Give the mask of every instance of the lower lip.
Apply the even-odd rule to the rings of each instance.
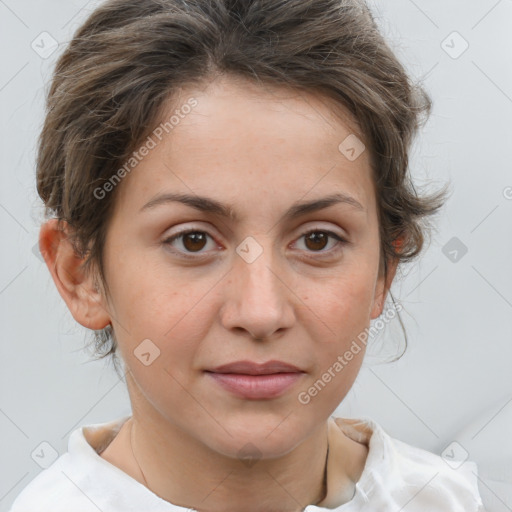
[[[214,380],[227,390],[240,397],[247,399],[269,399],[277,397],[282,394],[302,377],[303,372],[295,372],[260,375],[234,374],[207,372]]]

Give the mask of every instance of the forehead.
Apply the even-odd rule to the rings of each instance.
[[[182,89],[167,108],[163,110],[163,122],[193,97],[198,102],[197,106],[179,121],[180,129],[175,131],[175,139],[183,135],[181,143],[194,143],[192,135],[234,144],[239,147],[249,137],[254,143],[254,149],[258,150],[265,144],[276,148],[276,143],[281,143],[283,150],[291,149],[295,154],[322,147],[332,148],[333,138],[342,140],[349,135],[356,133],[359,139],[363,138],[356,121],[348,111],[323,95],[281,86],[254,83],[245,79],[227,76],[222,76],[202,87]],[[304,147],[299,143],[306,139],[311,143]],[[243,150],[249,150],[248,144]]]
[[[156,143],[121,185],[131,204],[140,208],[157,193],[164,191],[203,195],[231,199],[230,203],[251,196],[264,188],[268,199],[283,197],[287,203],[293,203],[307,195],[312,197],[339,192],[351,195],[364,205],[371,203],[374,189],[368,151],[363,151],[353,160],[343,152],[346,141],[359,141],[357,151],[364,147],[360,130],[352,117],[341,109],[334,111],[333,103],[323,96],[281,87],[262,86],[246,81],[223,77],[203,87],[185,88],[175,94],[162,111],[162,122],[151,136]]]

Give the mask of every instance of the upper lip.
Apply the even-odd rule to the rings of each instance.
[[[302,372],[302,370],[291,364],[282,361],[274,360],[268,361],[264,363],[257,363],[252,361],[244,360],[242,361],[237,361],[222,365],[219,366],[207,371],[218,373],[233,373],[238,374],[259,375],[279,373]]]

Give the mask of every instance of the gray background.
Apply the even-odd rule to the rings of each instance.
[[[402,315],[410,339],[406,355],[396,363],[381,365],[379,357],[370,357],[337,415],[374,418],[395,438],[441,454],[447,448],[482,464],[479,484],[491,511],[512,510],[512,499],[503,483],[505,465],[512,466],[512,405],[512,235],[512,176],[509,152],[512,145],[512,1],[394,0],[371,3],[379,23],[397,54],[415,79],[423,80],[434,101],[434,111],[413,149],[411,164],[417,185],[452,183],[453,193],[437,222],[437,231],[420,261],[404,269],[404,276],[393,284],[392,292],[405,308]],[[2,330],[0,368],[0,512],[7,510],[17,494],[53,459],[66,451],[68,434],[80,425],[104,422],[131,413],[125,385],[104,362],[91,362],[82,348],[89,334],[74,321],[56,289],[45,264],[34,251],[43,210],[35,189],[34,153],[43,117],[44,91],[60,48],[49,56],[38,54],[31,45],[42,50],[41,33],[46,31],[63,46],[97,2],[80,0],[0,0],[0,45],[1,167],[0,210],[1,241],[0,310]],[[403,336],[398,321],[392,322],[378,337],[386,347]],[[47,461],[31,457],[46,441],[56,452],[44,445]],[[447,253],[455,248],[459,251],[457,260]]]

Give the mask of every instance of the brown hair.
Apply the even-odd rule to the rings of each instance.
[[[217,74],[227,74],[265,84],[318,93],[331,100],[332,105],[348,110],[361,127],[363,140],[370,152],[377,194],[381,250],[381,269],[386,277],[389,259],[398,258],[400,263],[412,260],[421,251],[429,225],[425,220],[443,206],[445,189],[431,195],[418,196],[408,172],[408,156],[412,141],[421,123],[421,114],[430,115],[431,100],[423,88],[412,82],[381,34],[367,5],[360,0],[109,0],[95,10],[78,30],[57,63],[47,100],[47,111],[37,158],[37,190],[46,207],[46,214],[67,222],[72,229],[70,237],[79,255],[86,258],[83,268],[98,267],[101,285],[108,291],[103,264],[104,242],[116,195],[116,189],[100,200],[93,192],[111,178],[161,120],[162,110],[178,88],[209,82]],[[96,351],[100,358],[111,355],[117,371],[115,336],[110,325],[101,331],[94,331]]]

